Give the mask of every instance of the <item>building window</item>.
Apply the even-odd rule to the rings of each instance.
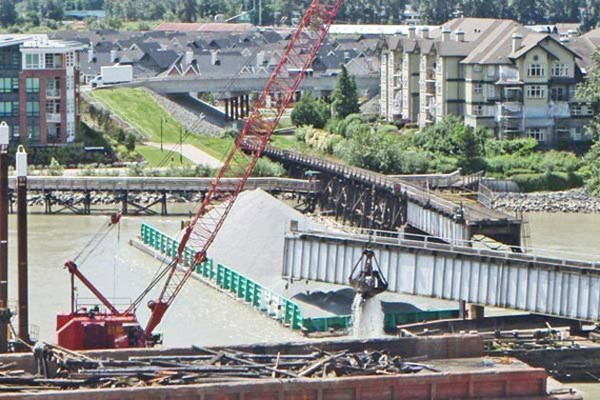
[[[62,68],[62,56],[59,54],[45,54],[45,67],[48,68],[54,69],[55,68]]]
[[[66,90],[68,91],[72,91],[74,88],[74,77],[72,76],[67,76],[66,79]]]
[[[12,104],[12,114],[14,117],[18,117],[20,113],[20,105],[18,101],[13,101]]]
[[[475,83],[473,87],[473,92],[476,94],[482,94],[483,92],[483,85],[480,83]]]
[[[540,85],[530,85],[526,87],[526,94],[527,98],[534,99],[540,99],[545,97],[545,87]]]
[[[40,87],[40,79],[38,78],[26,78],[26,92],[29,93],[39,93]]]
[[[38,143],[40,139],[40,126],[36,124],[28,124],[27,129],[27,136],[30,141],[34,143]]]
[[[25,69],[40,69],[41,67],[41,59],[40,54],[25,54]]]
[[[540,77],[545,76],[545,66],[542,64],[528,64],[527,69],[527,76],[532,77]]]
[[[487,66],[487,76],[490,77],[494,77],[496,74],[496,67],[492,65],[488,65],[490,66]]]
[[[12,78],[12,87],[14,92],[18,92],[19,91],[20,83],[19,78]]]
[[[543,128],[531,128],[527,129],[527,136],[528,138],[532,138],[538,141],[539,142],[544,142],[545,140],[545,136],[546,130]]]
[[[483,106],[481,105],[473,105],[472,108],[472,114],[475,116],[482,116],[483,114]]]
[[[0,102],[0,117],[8,117],[12,116],[12,102]]]
[[[482,72],[482,68],[483,69],[482,65],[477,64],[476,63],[473,67],[474,72]]]
[[[560,63],[555,63],[553,64],[552,65],[552,76],[557,77],[565,77],[569,75],[569,66],[568,64]]]
[[[9,93],[13,91],[13,82],[12,78],[0,78],[0,93]]]
[[[489,84],[487,85],[486,86],[486,95],[487,99],[495,99],[496,97],[496,93],[495,86],[490,84]]]
[[[74,99],[68,99],[66,103],[66,109],[67,113],[71,114],[75,112],[75,104],[73,100]]]
[[[551,91],[551,99],[554,101],[568,101],[567,91],[565,88],[561,87],[554,87],[550,89]]]
[[[60,110],[61,106],[60,104],[60,100],[49,99],[46,103],[46,112],[49,114],[60,114]]]
[[[20,136],[20,127],[17,123],[17,125],[13,125],[11,129],[12,135],[15,138],[19,138]]]
[[[65,61],[66,67],[73,67],[75,64],[75,53],[71,52],[65,54]]]
[[[26,108],[27,116],[30,117],[39,117],[40,113],[40,103],[36,101],[28,101],[26,104]]]

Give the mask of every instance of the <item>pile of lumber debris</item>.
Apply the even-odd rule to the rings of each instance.
[[[188,355],[161,355],[131,357],[125,360],[105,359],[97,359],[53,345],[46,344],[46,353],[52,368],[40,368],[40,360],[36,358],[38,365],[38,373],[34,374],[14,368],[14,364],[0,365],[0,392],[35,392],[39,391],[126,387],[236,382],[248,380],[276,378],[283,379],[314,378],[417,373],[421,371],[440,372],[431,366],[393,356],[384,351],[367,351],[356,353],[345,351],[331,353],[316,349],[306,354],[258,354],[228,350],[215,350],[194,346]]]

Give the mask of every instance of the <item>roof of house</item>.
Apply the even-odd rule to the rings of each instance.
[[[198,23],[193,23],[171,22],[163,22],[154,28],[155,31],[177,31],[181,32],[198,31],[202,24]]]
[[[153,61],[161,70],[165,70],[169,68],[179,57],[177,53],[171,50],[157,49],[159,50],[150,50],[146,52],[144,57],[141,58],[147,57]]]

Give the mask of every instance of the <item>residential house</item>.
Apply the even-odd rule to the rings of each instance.
[[[86,47],[77,42],[51,40],[45,35],[1,35],[0,40],[0,118],[9,125],[11,132],[11,140],[16,141],[27,142],[31,145],[63,144],[74,141],[79,115],[79,54]]]
[[[456,115],[464,119],[466,124],[475,127],[484,127],[494,131],[498,137],[533,137],[545,146],[554,146],[561,142],[586,140],[585,127],[593,116],[593,107],[580,101],[575,97],[575,86],[585,79],[585,73],[593,47],[584,45],[582,37],[579,42],[554,34],[534,32],[513,21],[492,19],[459,18],[450,21],[432,32],[427,27],[421,28],[418,37],[414,26],[406,36],[388,38],[381,46],[381,89],[380,114],[389,121],[413,122],[423,127],[436,122],[447,115]]]

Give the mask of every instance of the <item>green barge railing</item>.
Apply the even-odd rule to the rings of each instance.
[[[351,323],[351,316],[331,316],[306,318],[302,316],[301,308],[299,304],[281,295],[276,293],[233,269],[220,263],[215,266],[213,260],[209,258],[204,262],[196,266],[195,271],[205,282],[243,301],[260,312],[272,318],[277,320],[285,326],[295,330],[301,329],[310,332],[319,331],[323,332],[332,329],[344,329],[349,327]],[[434,310],[402,313],[386,313],[384,320],[385,330],[394,331],[397,325],[440,319],[458,318],[458,310]],[[161,232],[148,224],[142,223],[141,228],[141,242],[164,256],[174,257],[177,251],[179,242],[175,239]],[[194,251],[190,248],[186,248],[183,255],[184,262],[188,267],[194,261]]]

